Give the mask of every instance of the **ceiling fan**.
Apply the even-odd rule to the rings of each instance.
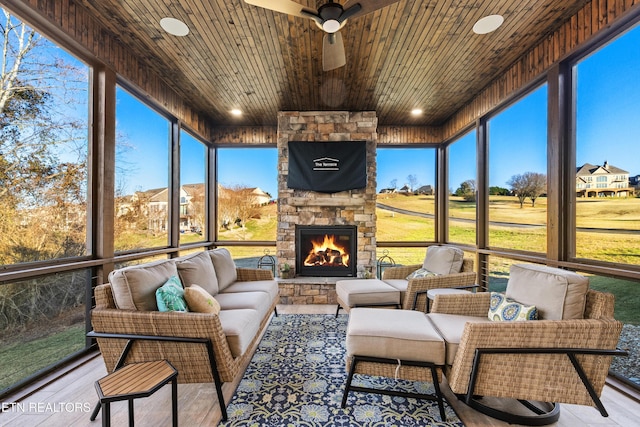
[[[347,19],[364,15],[395,3],[400,0],[347,0],[344,6],[331,0],[321,6],[316,10],[305,7],[300,4],[290,0],[244,0],[246,3],[278,12],[300,17],[312,19],[325,33],[323,40],[323,71],[329,71],[344,66],[346,62],[344,46],[342,36],[339,31],[346,23]]]

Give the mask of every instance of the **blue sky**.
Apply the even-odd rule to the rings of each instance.
[[[640,173],[640,158],[637,147],[640,131],[640,28],[636,28],[580,62],[577,68],[577,97],[578,101],[577,122],[577,166],[585,163],[602,164],[606,161],[635,175]],[[546,140],[547,86],[543,85],[515,104],[498,113],[489,120],[490,158],[490,185],[506,187],[511,176],[529,171],[546,173]],[[127,177],[128,189],[166,187],[168,153],[161,141],[167,141],[169,129],[167,121],[120,90],[118,92],[117,116],[118,128],[134,148],[126,153],[130,166]],[[277,191],[277,153],[275,149],[225,149],[219,151],[219,180],[224,185],[258,186],[276,197]],[[407,175],[416,175],[418,185],[435,184],[435,149],[386,148],[378,151],[377,190],[390,186],[392,180],[396,179],[398,188],[407,183]],[[453,191],[466,179],[475,179],[475,132],[470,132],[450,147],[450,187]],[[185,183],[201,182],[204,176],[204,162],[200,144],[190,143],[189,147],[196,147],[197,153],[191,154],[184,150],[182,177]]]

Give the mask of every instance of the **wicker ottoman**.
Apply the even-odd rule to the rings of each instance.
[[[376,306],[400,308],[400,291],[393,287],[378,279],[352,279],[348,280],[338,280],[336,283],[336,290],[338,305],[336,311],[336,318],[341,307],[348,313],[352,307],[371,307]]]
[[[348,377],[342,401],[342,408],[346,406],[349,391],[369,392],[437,401],[442,421],[445,421],[443,397],[439,385],[445,360],[445,342],[423,312],[407,310],[383,310],[368,308],[353,308],[350,314],[346,340]],[[355,386],[351,385],[354,374],[399,378],[409,380],[433,382],[435,394],[422,394]]]

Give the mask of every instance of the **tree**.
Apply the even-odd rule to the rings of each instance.
[[[398,189],[397,188],[397,179],[392,179],[390,182],[390,188],[394,190]]]
[[[417,179],[416,175],[412,174],[411,174],[407,176],[407,178],[408,184],[412,193],[417,186]]]
[[[489,195],[506,196],[510,195],[509,194],[509,190],[506,188],[501,187],[497,186],[490,186],[489,189]]]
[[[465,201],[470,202],[475,202],[476,198],[476,185],[475,180],[471,179],[463,182],[454,194],[457,196],[463,197]]]
[[[520,208],[523,208],[524,201],[527,197],[527,183],[524,175],[519,174],[517,175],[513,175],[507,183],[510,187],[512,192],[517,196],[520,204]]]
[[[507,183],[515,195],[517,196],[520,203],[520,208],[523,208],[524,200],[529,197],[532,201],[532,206],[535,206],[535,200],[546,191],[546,175],[544,174],[532,172],[526,172],[523,174],[513,175]]]
[[[531,172],[525,173],[525,174],[529,183],[528,192],[528,196],[532,203],[532,207],[535,207],[535,202],[538,197],[546,192],[547,180],[546,174]]]
[[[260,207],[256,198],[252,192],[253,188],[237,185],[230,188],[220,187],[219,192],[218,205],[219,227],[228,230],[236,225],[244,232],[246,232],[246,222],[260,214]]]
[[[33,30],[3,10],[4,19],[0,27],[3,38],[0,62],[0,204],[2,211],[0,226],[0,263],[9,264],[85,254],[86,194],[87,121],[78,119],[76,94],[83,90],[86,103],[88,86],[87,71],[83,72],[51,53],[50,44]]]

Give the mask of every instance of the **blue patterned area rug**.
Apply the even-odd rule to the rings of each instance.
[[[281,315],[272,319],[228,407],[228,422],[222,422],[220,426],[376,426],[465,426],[450,406],[445,402],[447,422],[441,422],[437,402],[369,393],[350,392],[346,408],[340,407],[347,375],[345,368],[345,341],[348,316],[340,315],[337,319],[332,315]],[[431,383],[400,381],[378,377],[356,376],[353,384],[402,389],[422,393],[432,393],[433,387]]]

